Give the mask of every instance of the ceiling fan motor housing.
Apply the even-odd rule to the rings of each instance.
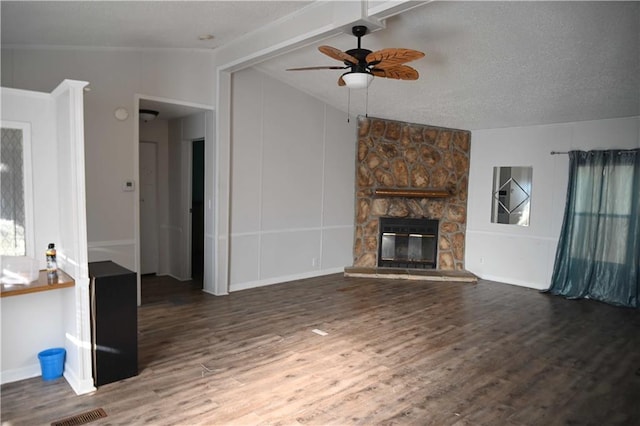
[[[358,64],[354,64],[344,61],[345,65],[352,67],[352,72],[368,72],[366,57],[373,52],[367,49],[356,48],[358,49],[351,49],[344,52],[352,56],[358,60]]]

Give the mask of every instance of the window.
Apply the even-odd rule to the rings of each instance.
[[[4,255],[25,256],[34,254],[32,188],[31,178],[32,174],[31,157],[30,123],[2,121],[1,128],[0,163],[0,254]]]
[[[571,298],[590,298],[622,306],[640,308],[639,290],[640,228],[640,149],[625,150],[569,151],[569,180],[565,214],[549,292]]]
[[[627,262],[627,240],[625,236],[629,235],[632,210],[631,196],[632,192],[634,168],[632,164],[617,163],[613,166],[603,168],[595,168],[591,165],[582,165],[577,168],[576,191],[582,197],[576,197],[575,210],[575,226],[578,231],[574,235],[573,244],[585,244],[585,236],[595,241],[589,242],[589,246],[596,246],[595,240],[599,240],[599,249],[595,256],[599,261],[620,264]]]

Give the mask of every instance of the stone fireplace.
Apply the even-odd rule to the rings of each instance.
[[[356,168],[356,192],[354,250],[354,268],[374,268],[385,266],[381,244],[385,238],[380,231],[381,222],[397,219],[417,219],[438,221],[433,243],[437,256],[427,268],[445,271],[464,271],[464,254],[470,142],[470,132],[466,131],[366,117],[359,117]],[[414,251],[419,247],[427,251],[428,242],[416,239],[411,242]],[[410,244],[407,236],[407,251]],[[405,244],[401,237],[399,244]],[[388,247],[384,257],[388,257]]]

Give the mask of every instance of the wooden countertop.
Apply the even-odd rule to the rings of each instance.
[[[2,284],[0,288],[0,297],[5,297],[53,290],[75,286],[75,282],[74,279],[62,271],[58,269],[58,276],[56,280],[49,282],[46,270],[40,270],[38,280],[26,285],[14,285]]]

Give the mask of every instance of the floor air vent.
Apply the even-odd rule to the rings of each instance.
[[[57,421],[51,423],[51,426],[73,426],[82,425],[103,418],[107,417],[106,412],[101,408],[96,409],[92,410]]]

